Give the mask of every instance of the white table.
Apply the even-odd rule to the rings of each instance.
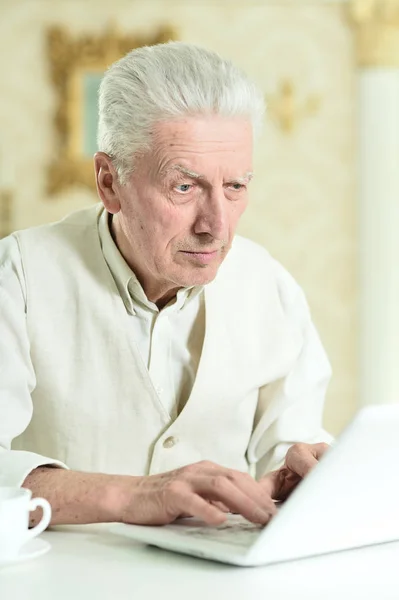
[[[234,567],[184,556],[145,546],[109,532],[107,525],[57,527],[42,536],[53,545],[49,553],[34,560],[0,570],[0,600],[156,600],[261,600],[278,600],[283,599],[314,600],[383,600],[399,598],[399,542],[265,567],[248,568]]]

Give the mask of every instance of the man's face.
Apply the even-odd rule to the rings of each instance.
[[[117,186],[120,208],[117,218],[117,240],[123,254],[138,276],[145,290],[159,288],[163,290],[205,284],[213,280],[231,245],[238,221],[248,203],[248,185],[251,178],[252,164],[252,125],[247,119],[211,116],[186,118],[182,120],[159,123],[154,132],[152,150],[138,159],[133,173],[125,186]]]

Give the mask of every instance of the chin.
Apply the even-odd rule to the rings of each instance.
[[[214,267],[212,269],[202,268],[203,269],[198,269],[194,272],[187,273],[176,278],[176,282],[178,282],[180,286],[185,287],[189,287],[196,286],[205,285],[212,282],[215,278],[219,269]]]

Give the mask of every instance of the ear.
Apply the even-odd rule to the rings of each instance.
[[[119,197],[119,186],[117,173],[110,157],[106,154],[102,152],[97,152],[94,156],[94,162],[97,192],[107,211],[112,214],[115,214],[119,212],[121,207]]]

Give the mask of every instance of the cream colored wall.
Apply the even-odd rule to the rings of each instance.
[[[314,92],[321,95],[321,108],[314,116],[300,120],[292,135],[284,135],[274,123],[268,122],[257,152],[251,204],[241,224],[240,232],[264,245],[290,270],[305,289],[316,323],[333,365],[334,377],[329,391],[325,421],[330,430],[338,432],[354,411],[357,400],[357,371],[355,351],[357,332],[356,301],[356,233],[354,193],[354,66],[351,32],[339,5],[300,1],[286,3],[177,0],[116,0],[112,2],[61,0],[0,0],[0,68],[2,75],[0,102],[0,170],[6,161],[15,172],[14,228],[22,228],[57,219],[71,211],[92,203],[95,198],[85,190],[73,189],[51,200],[45,196],[45,168],[55,150],[52,120],[56,97],[49,83],[45,49],[45,32],[48,25],[61,24],[77,33],[102,31],[111,19],[123,30],[151,32],[158,25],[169,23],[176,28],[181,40],[202,44],[232,59],[252,76],[266,92],[271,92],[283,77],[293,78],[301,102]]]

